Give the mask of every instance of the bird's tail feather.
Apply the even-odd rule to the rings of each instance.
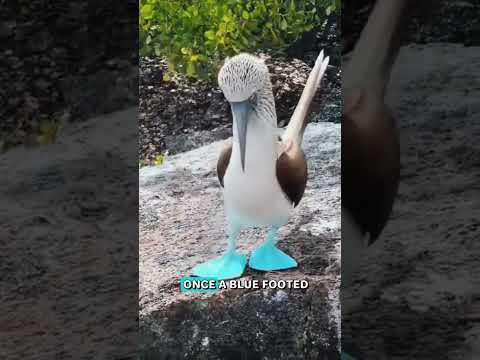
[[[308,78],[304,89],[290,121],[285,132],[282,137],[283,140],[294,139],[300,144],[302,140],[308,117],[312,101],[319,86],[329,62],[329,57],[324,58],[324,51],[322,50],[319,55],[311,72]]]

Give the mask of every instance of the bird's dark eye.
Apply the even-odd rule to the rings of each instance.
[[[249,102],[253,105],[257,105],[257,94],[255,93],[249,98]]]

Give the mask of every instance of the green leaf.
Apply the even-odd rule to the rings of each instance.
[[[247,47],[251,44],[250,43],[248,39],[244,36],[241,36],[240,39],[243,44]]]
[[[42,145],[48,145],[54,143],[57,137],[58,133],[60,129],[60,124],[54,121],[45,121],[40,124],[40,133],[38,137],[37,138],[38,143]]]
[[[152,18],[153,10],[152,6],[148,4],[144,4],[146,5],[142,6],[140,13],[142,17],[146,19],[150,19]]]
[[[188,62],[186,71],[187,75],[194,77],[197,73],[195,65],[193,63],[189,63]]]
[[[214,40],[215,38],[215,32],[211,30],[207,31],[204,34],[205,37],[210,40]]]
[[[169,69],[169,75],[178,72],[196,77],[206,76],[211,77],[218,71],[220,60],[239,52],[264,47],[277,48],[279,53],[283,53],[288,46],[314,25],[324,21],[327,8],[333,13],[340,5],[340,0],[309,0],[305,1],[291,0],[205,0],[201,1],[141,0],[139,6],[140,14],[139,24],[140,34],[140,43],[139,56],[163,56],[177,66]]]
[[[160,154],[156,156],[155,157],[153,161],[153,163],[155,166],[159,166],[162,165],[165,161],[165,156],[161,154]]]
[[[160,57],[161,56],[161,52],[160,47],[158,44],[155,44],[154,47],[154,52],[157,57]]]
[[[231,33],[232,32],[235,30],[236,26],[236,24],[232,22],[230,22],[227,24],[226,31]]]

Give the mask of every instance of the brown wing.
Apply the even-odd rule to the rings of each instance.
[[[341,178],[342,206],[349,211],[356,222],[362,229],[362,233],[370,233],[370,243],[376,240],[386,224],[391,212],[398,187],[400,166],[399,153],[399,145],[393,119],[384,104],[369,92],[362,90],[350,108],[347,103],[344,109],[348,112],[342,114],[342,145]]]
[[[276,164],[276,174],[278,182],[282,190],[290,201],[296,206],[298,205],[303,196],[305,189],[308,175],[306,159],[304,153],[296,142],[293,142],[292,146],[287,151],[282,153],[279,157]]]
[[[224,148],[221,151],[217,164],[217,173],[219,181],[222,187],[224,187],[224,184],[223,179],[229,163],[232,151],[232,140],[231,138],[226,141]]]

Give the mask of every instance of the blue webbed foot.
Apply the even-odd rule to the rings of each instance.
[[[298,266],[297,262],[291,257],[279,249],[275,246],[276,232],[275,228],[270,231],[267,240],[253,251],[249,261],[249,265],[252,269],[264,271],[268,271],[281,270],[293,268]]]
[[[201,277],[213,277],[220,280],[231,279],[239,277],[242,275],[246,266],[247,260],[245,255],[237,253],[234,251],[230,251],[221,256],[206,262],[200,264],[194,267],[192,271],[193,275]]]
[[[297,267],[297,262],[291,257],[273,245],[268,245],[264,244],[259,247],[253,251],[249,261],[249,266],[254,269],[258,270],[267,271],[282,270]]]

